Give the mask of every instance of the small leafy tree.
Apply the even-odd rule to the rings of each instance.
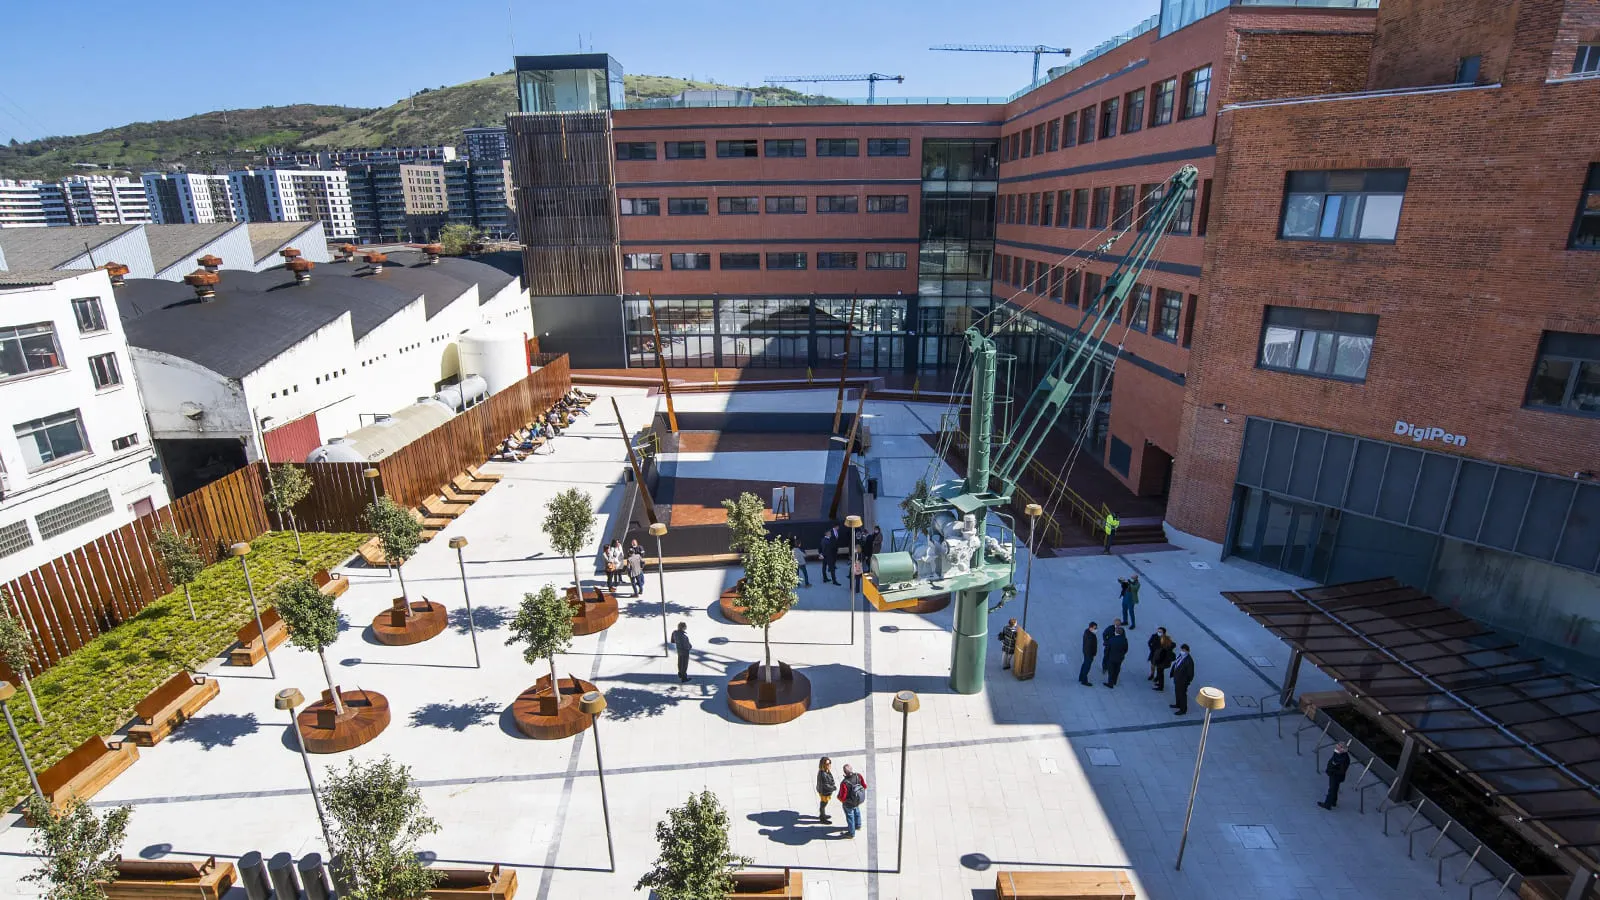
[[[913,540],[916,533],[925,531],[928,526],[926,516],[917,510],[915,502],[927,500],[931,495],[931,488],[926,477],[919,477],[910,494],[901,500],[899,507],[902,512],[902,524],[906,531],[908,541]]]
[[[510,625],[510,633],[505,645],[524,644],[523,659],[531,665],[547,660],[550,670],[552,691],[559,708],[561,697],[554,656],[567,650],[573,637],[571,610],[566,601],[558,595],[554,586],[546,584],[537,594],[527,593]]]
[[[311,479],[302,468],[290,465],[280,465],[270,470],[268,495],[264,498],[269,509],[279,517],[280,527],[283,517],[287,516],[295,537],[297,555],[303,555],[294,508],[308,496],[312,487]]]
[[[102,817],[81,799],[75,798],[63,809],[57,810],[36,796],[29,800],[29,817],[36,826],[31,838],[33,848],[40,858],[40,866],[24,878],[42,885],[44,900],[104,900],[105,893],[96,882],[109,879],[114,875],[113,866],[125,837],[131,806],[121,806],[109,811]]]
[[[197,549],[192,535],[186,532],[180,532],[174,527],[166,526],[157,530],[154,536],[155,549],[171,581],[182,587],[186,603],[192,620],[197,619],[190,592],[190,585],[204,569],[205,563]]]
[[[458,223],[444,225],[439,231],[439,242],[442,246],[445,255],[456,256],[462,255],[468,251],[469,246],[480,242],[484,236],[482,231],[470,225]]]
[[[665,820],[658,822],[655,835],[661,849],[651,871],[638,882],[634,890],[654,889],[659,900],[722,900],[733,889],[732,873],[749,864],[752,859],[731,853],[728,839],[729,817],[715,795],[709,791],[689,795],[683,806],[669,809]]]
[[[31,684],[30,673],[35,661],[35,654],[31,637],[21,621],[11,614],[11,600],[4,588],[0,586],[0,657],[19,677],[29,698],[37,723],[42,727],[45,723]]]
[[[412,515],[410,511],[386,496],[381,496],[374,502],[369,504],[365,512],[366,525],[377,535],[387,561],[393,566],[399,577],[403,600],[407,597],[402,568],[404,562],[414,554],[420,542],[422,526]]]
[[[735,500],[722,500],[721,504],[727,513],[727,523],[730,533],[729,548],[736,553],[745,553],[752,544],[766,537],[765,505],[759,496],[751,492],[744,492]]]
[[[343,714],[344,708],[325,656],[325,649],[337,640],[339,629],[339,617],[332,598],[325,595],[308,579],[302,577],[291,580],[277,587],[275,607],[288,628],[290,643],[297,647],[316,653],[321,663],[337,714]]]
[[[386,756],[364,765],[351,760],[344,771],[329,771],[320,792],[331,823],[332,856],[335,878],[343,885],[340,895],[351,900],[405,900],[422,897],[436,882],[439,874],[424,867],[416,854],[416,841],[441,829],[427,813],[419,791],[412,782],[409,768]]]
[[[771,659],[769,634],[771,623],[790,608],[797,601],[798,569],[791,547],[781,538],[756,540],[748,546],[744,560],[746,572],[740,599],[743,610],[751,625],[762,629],[765,655],[766,676],[770,679]]]
[[[588,493],[574,487],[561,492],[554,497],[548,506],[542,525],[542,529],[555,549],[571,558],[575,585],[581,595],[582,587],[577,564],[577,556],[592,535],[596,520],[591,499]]]

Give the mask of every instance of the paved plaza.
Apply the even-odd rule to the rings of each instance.
[[[624,446],[605,398],[544,456],[486,467],[505,479],[405,566],[409,590],[451,607],[453,628],[420,646],[384,647],[364,636],[365,625],[397,595],[393,577],[364,567],[346,570],[353,585],[338,603],[349,625],[327,657],[343,687],[380,690],[391,702],[394,720],[384,735],[345,756],[365,760],[388,754],[410,767],[441,830],[422,846],[438,864],[503,864],[519,868],[521,898],[626,898],[655,855],[654,823],[692,791],[712,789],[731,812],[733,847],[760,866],[803,869],[808,899],[992,897],[995,868],[1126,868],[1143,898],[1158,900],[1377,900],[1466,895],[1450,878],[1436,888],[1434,860],[1407,858],[1405,837],[1383,835],[1380,815],[1358,813],[1352,792],[1335,813],[1315,806],[1325,782],[1292,740],[1303,716],[1262,714],[1259,698],[1276,693],[1288,650],[1218,594],[1296,585],[1282,574],[1185,551],[1043,559],[1034,566],[1027,624],[1042,646],[1037,678],[1021,683],[999,669],[998,643],[991,643],[986,692],[966,697],[948,690],[951,610],[927,616],[861,610],[852,625],[846,589],[823,584],[815,562],[797,608],[772,627],[774,656],[803,669],[814,686],[814,707],[794,723],[765,728],[735,720],[720,695],[727,675],[760,656],[760,631],[727,623],[714,611],[718,594],[738,576],[731,568],[666,573],[669,624],[686,623],[695,648],[688,685],[680,685],[664,648],[656,573],[651,571],[643,598],[622,597],[621,621],[600,635],[577,638],[557,666],[605,690],[611,707],[600,722],[617,867],[609,872],[592,731],[555,743],[523,739],[509,721],[508,705],[541,674],[505,642],[510,617],[523,592],[570,579],[570,562],[552,551],[538,527],[547,500],[571,484],[591,492],[602,512],[595,548],[623,500]],[[323,844],[295,746],[271,694],[293,684],[312,697],[325,686],[317,658],[286,645],[273,654],[279,671],[209,666],[223,686],[219,698],[95,797],[97,804],[134,806],[124,854],[236,857],[248,851],[321,852]],[[1173,869],[1202,720],[1198,708],[1179,718],[1145,678],[1144,641],[1157,625],[1192,646],[1200,684],[1225,690],[1229,704],[1214,720],[1183,871]],[[930,450],[918,435],[936,429],[942,406],[870,401],[866,406],[884,478],[875,513],[887,532],[900,521],[896,504],[928,467]],[[1105,624],[1118,614],[1116,579],[1135,572],[1145,583],[1129,663],[1116,690],[1077,685],[1080,633],[1090,618]],[[852,841],[816,822],[815,769],[823,754],[863,771],[870,788],[865,833]],[[831,391],[679,396],[678,410],[833,411]],[[11,822],[0,833],[0,896],[30,896],[27,830]],[[889,698],[908,687],[922,695],[921,709],[910,717],[903,860],[897,858],[902,723]],[[474,668],[455,555],[445,540],[463,534],[483,667]],[[615,391],[628,423],[647,422],[658,401],[639,392]],[[1024,610],[1021,596],[991,618],[991,632]],[[1300,690],[1332,687],[1308,666]],[[340,757],[313,757],[317,770],[346,764]]]

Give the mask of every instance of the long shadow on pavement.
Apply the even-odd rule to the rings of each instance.
[[[814,815],[806,816],[792,810],[775,810],[749,814],[746,818],[761,826],[758,833],[777,843],[793,846],[802,846],[816,840],[844,840],[841,824],[822,824]]]

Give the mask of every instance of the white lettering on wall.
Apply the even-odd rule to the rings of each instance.
[[[1452,446],[1463,447],[1467,445],[1467,437],[1463,435],[1452,434],[1442,428],[1434,426],[1423,426],[1397,420],[1394,427],[1394,433],[1398,436],[1409,436],[1413,442],[1438,441]]]

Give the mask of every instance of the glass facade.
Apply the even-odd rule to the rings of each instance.
[[[1013,398],[1013,408],[1021,409],[1035,388],[1040,383],[1063,348],[1076,339],[1073,331],[1057,324],[1024,314],[1015,317],[994,337],[998,351],[1015,357],[1010,378],[996,387],[998,391]],[[1074,391],[1053,431],[1063,442],[1079,442],[1084,452],[1097,460],[1104,461],[1111,408],[1114,355],[1111,350],[1102,348],[1091,362],[1083,378]]]
[[[989,309],[993,269],[999,141],[992,139],[925,139],[923,143],[923,175],[918,264],[918,344],[915,364],[921,370],[934,370],[956,366],[961,358],[964,330]]]
[[[607,54],[574,54],[547,56],[516,56],[516,79],[519,111],[526,113],[578,112],[599,112],[625,108],[622,66]]]
[[[670,367],[836,368],[846,356],[846,333],[850,330],[849,363],[852,369],[900,370],[906,368],[910,334],[907,329],[916,301],[901,296],[856,298],[853,331],[849,327],[852,299],[847,297],[745,298],[720,296],[707,298],[663,298],[656,301],[664,355]],[[647,300],[628,298],[623,302],[630,367],[655,366],[655,342]]]

